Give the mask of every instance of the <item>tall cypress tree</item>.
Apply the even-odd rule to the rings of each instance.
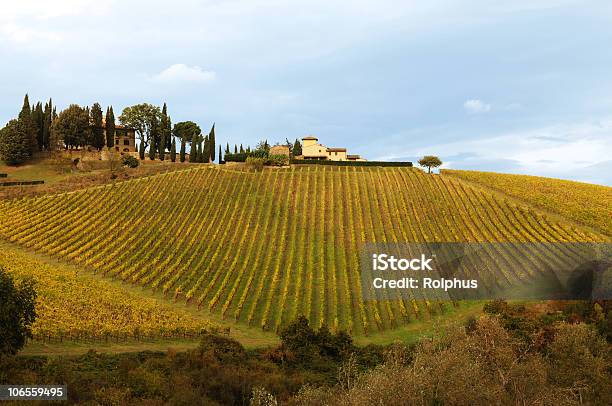
[[[205,136],[203,144],[203,148],[202,153],[201,162],[206,163],[210,163],[211,154],[210,147],[210,141],[208,136]]]
[[[36,106],[33,110],[32,114],[33,118],[33,122],[35,123],[37,132],[36,133],[36,148],[39,152],[43,150],[43,137],[45,120],[44,115],[42,104],[41,102],[37,102]]]
[[[245,153],[245,151],[242,144],[240,144],[240,150],[239,150],[241,154]]]
[[[45,104],[43,115],[43,120],[42,143],[42,149],[46,151],[49,147],[49,144],[51,124],[51,100]]]
[[[219,149],[218,154],[218,163],[221,164],[223,159],[222,158],[222,149],[220,144],[218,148]]]
[[[94,103],[91,109],[92,126],[93,138],[92,146],[100,150],[103,148],[106,143],[104,135],[103,120],[103,115],[101,107],[99,103]]]
[[[171,162],[176,162],[176,144],[175,137],[172,137],[170,152],[170,158]]]
[[[145,158],[145,144],[144,137],[142,137],[140,141],[140,146],[138,151],[140,160],[144,160]]]
[[[159,153],[159,157],[161,161],[165,161],[165,153],[167,145],[170,141],[169,124],[169,119],[167,113],[167,106],[164,102],[161,114],[159,133],[159,141],[158,145]]]
[[[22,108],[19,114],[18,119],[20,126],[19,136],[25,134],[29,147],[29,155],[31,156],[37,147],[37,142],[36,138],[37,130],[35,125],[32,121],[31,106],[30,106],[28,94],[25,94],[24,100]]]
[[[238,153],[238,149],[237,144],[235,144],[234,149],[234,154],[237,154]]]
[[[183,139],[180,140],[181,144],[180,150],[180,154],[179,158],[181,163],[185,162],[186,156],[185,157],[186,151],[186,141]]]
[[[116,126],[115,125],[115,119],[112,105],[107,110],[105,119],[106,137],[106,146],[111,149],[114,145],[115,133]]]
[[[194,133],[193,133],[191,141],[190,152],[190,160],[188,160],[192,163],[194,163],[198,161],[198,135]]]
[[[213,123],[213,125],[209,134],[209,144],[210,158],[211,162],[214,162],[215,160],[216,145],[215,144],[215,123]]]
[[[299,140],[297,138],[294,143],[292,153],[293,151],[293,156],[297,156],[302,155],[302,146]]]
[[[230,148],[229,143],[226,144],[225,155],[230,154]]]

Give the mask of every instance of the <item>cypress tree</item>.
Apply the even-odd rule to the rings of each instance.
[[[294,144],[293,147],[293,156],[303,155],[302,154],[302,146],[298,139],[296,139]]]
[[[218,158],[218,163],[221,164],[222,162],[222,150],[221,145],[219,145]]]
[[[175,137],[172,137],[170,152],[170,158],[171,162],[176,162],[176,144]]]
[[[92,146],[100,150],[103,148],[106,143],[104,135],[103,120],[102,111],[101,107],[99,103],[94,103],[91,109],[93,138]]]
[[[236,143],[234,149],[234,154],[237,154],[238,152],[238,148]]]
[[[225,155],[230,154],[230,150],[229,143],[227,143],[226,146],[225,151]]]
[[[42,145],[42,149],[46,151],[49,147],[50,130],[51,124],[51,100],[47,103],[45,103],[43,114],[43,120]]]
[[[198,156],[198,136],[194,133],[192,136],[190,150],[190,162],[193,163],[197,162]]]
[[[38,102],[33,112],[33,117],[34,117],[33,121],[35,122],[37,131],[36,135],[37,145],[37,150],[42,152],[43,148],[43,142],[45,119],[42,104],[41,102]]]
[[[159,133],[159,137],[160,139],[158,145],[159,153],[159,157],[161,161],[165,161],[165,153],[167,145],[170,141],[169,124],[167,113],[167,107],[166,103],[163,104],[161,115]]]
[[[215,140],[215,123],[213,123],[213,125],[209,134],[209,141],[210,161],[214,162],[216,157],[215,156],[216,149]]]
[[[28,94],[25,94],[24,100],[22,108],[19,114],[18,119],[20,126],[19,136],[23,135],[27,140],[29,147],[29,157],[36,150],[37,144],[36,136],[37,132],[35,125],[32,121],[32,114]]]
[[[245,153],[245,151],[242,144],[240,144],[240,152],[241,154]]]
[[[186,148],[185,147],[186,143],[184,139],[181,139],[180,155],[180,159],[179,157],[181,163],[185,162],[186,156],[185,157],[186,152]]]
[[[145,146],[144,137],[142,137],[140,141],[140,147],[138,151],[140,160],[144,160],[145,158]]]
[[[111,149],[114,145],[115,133],[115,119],[112,105],[107,110],[105,119],[106,137],[106,146]],[[144,152],[142,149],[142,142],[141,144],[141,150],[143,154]],[[142,160],[145,157],[141,157]]]
[[[203,145],[203,149],[202,162],[206,163],[210,163],[211,159],[211,149],[210,140],[208,136],[205,136]]]

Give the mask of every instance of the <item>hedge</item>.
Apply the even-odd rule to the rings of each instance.
[[[232,154],[226,154],[224,158],[225,162],[245,162],[248,157],[263,158],[267,158],[268,154],[262,151],[253,151],[249,152],[240,153]]]
[[[292,159],[290,164],[310,164],[321,165],[344,166],[371,166],[394,167],[411,167],[413,166],[412,162],[403,162],[381,161],[342,161],[320,160],[302,160]]]
[[[35,181],[16,181],[0,182],[0,187],[7,186],[12,186],[29,185],[33,185],[44,184],[44,180],[39,180]]]

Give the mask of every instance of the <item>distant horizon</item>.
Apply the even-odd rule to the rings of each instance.
[[[173,123],[191,119],[205,131],[216,122],[217,144],[254,145],[265,138],[272,144],[313,134],[329,147],[342,147],[369,160],[415,160],[424,155],[438,155],[444,162],[443,168],[535,175],[612,186],[612,54],[608,51],[612,38],[612,5],[605,1],[556,0],[499,2],[468,0],[459,4],[445,0],[420,1],[297,1],[290,4],[279,0],[175,1],[62,0],[45,2],[25,1],[6,4],[0,17],[0,50],[3,93],[0,103],[0,126],[18,115],[25,92],[32,103],[52,99],[60,111],[71,103],[113,105],[117,119],[124,107],[144,102],[161,106],[166,101]]]

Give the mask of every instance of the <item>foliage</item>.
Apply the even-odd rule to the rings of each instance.
[[[114,145],[115,133],[116,128],[114,112],[112,106],[107,108],[105,119],[106,141],[106,146],[111,149]]]
[[[301,142],[297,139],[296,139],[293,145],[292,152],[292,157],[298,156],[302,155],[302,146]]]
[[[612,187],[570,181],[524,175],[503,174],[488,172],[452,170],[444,169],[442,173],[500,191],[508,195],[537,206],[560,214],[570,219],[598,229],[612,237]]]
[[[0,159],[8,165],[17,165],[26,161],[30,156],[30,146],[27,133],[23,125],[17,120],[11,120],[4,128],[0,129]]]
[[[104,136],[103,120],[103,116],[102,109],[99,103],[94,103],[91,109],[92,127],[92,140],[91,145],[99,150],[103,148],[107,141]]]
[[[252,169],[257,171],[261,171],[262,170],[265,163],[266,163],[266,159],[265,158],[261,158],[249,156],[250,157],[247,157],[245,162],[247,167],[247,168]]]
[[[433,167],[434,168],[438,167],[442,165],[442,161],[436,156],[427,155],[420,159],[418,162],[420,166],[429,168],[428,169],[428,173],[431,173],[431,168]]]
[[[32,325],[36,319],[37,315],[35,306],[37,294],[34,288],[34,281],[30,279],[25,279],[16,285],[12,278],[5,270],[1,263],[0,265],[0,361],[3,356],[16,354],[25,344],[26,340],[32,337]]]
[[[4,247],[0,254],[0,264],[11,277],[21,280],[31,278],[37,281],[36,311],[37,315],[35,322],[31,317],[30,304],[26,299],[30,298],[31,286],[28,282],[21,285],[22,302],[14,302],[11,306],[22,306],[28,313],[10,312],[10,308],[1,308],[0,317],[22,317],[24,327],[30,324],[33,338],[39,340],[119,340],[139,338],[181,337],[185,334],[198,335],[205,329],[214,327],[209,323],[195,318],[187,311],[174,308],[171,304],[164,304],[153,298],[142,297],[89,275],[82,275],[69,268],[51,265],[35,260],[20,252]],[[6,329],[4,323],[0,331],[12,334],[26,334],[18,328]],[[2,299],[6,288],[6,273],[2,283]]]
[[[89,115],[86,109],[72,103],[69,107],[61,112],[56,120],[53,121],[52,130],[55,134],[55,138],[63,143],[66,148],[79,148],[91,144],[91,140],[92,134],[89,119]]]
[[[159,136],[159,123],[161,119],[161,113],[160,108],[147,103],[144,103],[124,108],[121,115],[119,117],[120,122],[125,126],[130,128],[134,128],[141,142],[142,151],[150,146],[153,148],[157,146],[156,141],[156,137]]]
[[[173,130],[173,135],[179,138],[183,142],[190,143],[194,135],[198,135],[201,134],[201,130],[199,126],[195,123],[191,121],[186,121],[184,122],[180,122],[175,124]]]
[[[361,294],[360,251],[365,243],[499,241],[565,241],[586,242],[607,241],[606,237],[561,220],[555,220],[449,177],[429,176],[414,168],[348,167],[297,165],[291,168],[254,172],[245,172],[199,166],[106,187],[96,187],[69,193],[0,203],[0,237],[38,252],[58,257],[95,270],[98,274],[157,290],[175,300],[188,302],[226,318],[270,331],[278,331],[302,313],[316,330],[326,324],[333,333],[344,329],[355,335],[370,334],[398,327],[443,311],[452,304],[443,303],[433,293],[424,300],[364,301]],[[518,273],[502,275],[511,282],[523,277]],[[124,225],[129,225],[129,232],[116,233]],[[529,264],[519,263],[514,269],[524,269]],[[110,217],[99,215],[112,212]]]
[[[139,160],[134,157],[130,155],[125,155],[122,159],[122,165],[131,168],[137,168],[139,165]]]
[[[304,165],[308,164],[313,165],[341,166],[368,167],[411,167],[413,166],[412,162],[386,161],[343,161],[321,160],[313,160],[293,159],[290,161],[292,165]]]
[[[280,154],[282,155],[269,155],[265,163],[266,165],[275,166],[284,166],[288,164],[289,160],[288,156],[284,155]]]

